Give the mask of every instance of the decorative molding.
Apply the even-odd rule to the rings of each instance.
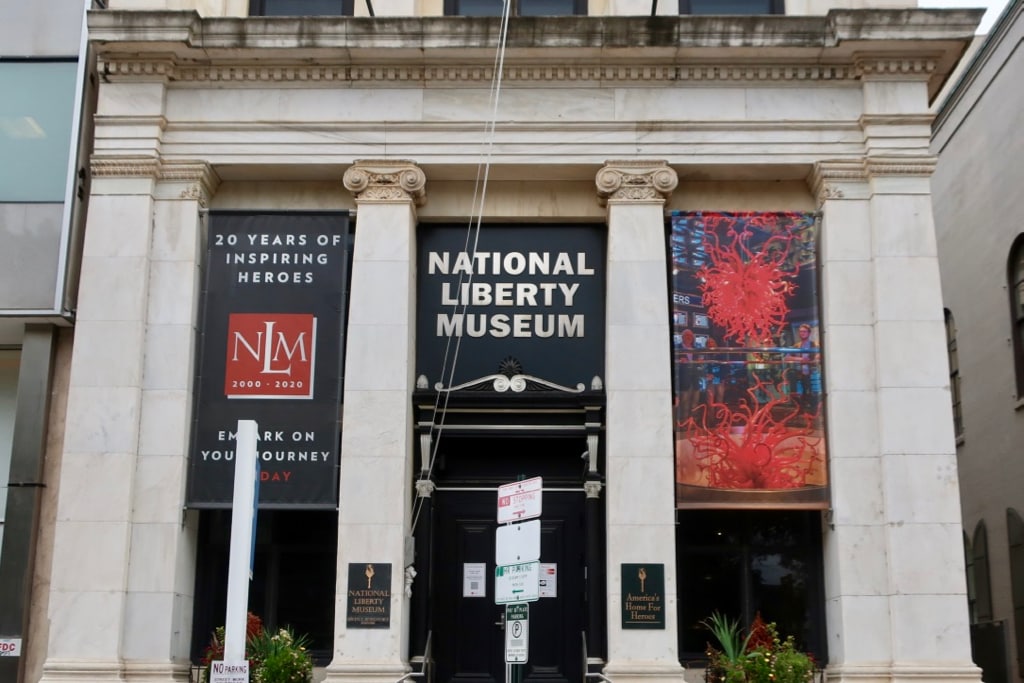
[[[92,178],[136,178],[155,179],[159,178],[161,163],[158,158],[150,157],[103,157],[93,156],[90,160],[90,173]]]
[[[865,170],[871,177],[884,176],[924,176],[929,177],[934,173],[937,163],[937,157],[913,157],[907,158],[891,157],[889,158],[868,158],[865,162]]]
[[[666,201],[678,184],[678,177],[675,171],[669,167],[666,161],[611,160],[596,174],[596,185],[598,194],[602,207],[610,200],[625,201]]]
[[[521,393],[529,390],[538,391],[555,391],[569,393],[582,393],[586,388],[585,384],[579,382],[575,388],[562,385],[527,374],[517,374],[510,376],[503,374],[491,374],[460,384],[446,389],[441,381],[435,384],[435,390],[443,393],[465,390],[484,391],[490,389],[498,393]]]
[[[384,83],[490,83],[494,72],[493,66],[482,64],[448,65],[396,64],[364,65],[334,64],[275,63],[264,60],[226,64],[177,64],[173,58],[107,55],[99,65],[105,81],[144,81],[193,83],[260,82],[289,83],[300,82],[350,85]],[[826,82],[859,81],[863,76],[930,75],[935,69],[934,60],[882,59],[865,59],[855,64],[815,64],[797,63],[757,64],[745,63],[723,64],[667,64],[663,62],[561,65],[507,65],[501,73],[504,83],[661,83],[670,84],[681,81],[749,83],[770,82]]]
[[[915,57],[911,58],[892,55],[864,55],[858,54],[853,57],[858,77],[879,78],[896,78],[903,81],[909,77],[922,78],[928,78],[935,73],[938,63],[938,56]]]
[[[933,174],[937,163],[937,158],[929,156],[917,157],[871,157],[864,159],[818,161],[807,178],[807,182],[817,200],[819,206],[828,200],[845,199],[865,199],[868,195],[867,190],[862,192],[850,191],[850,185],[865,185],[872,178],[882,176],[905,176],[928,177]]]
[[[425,174],[414,162],[406,160],[358,160],[344,173],[343,182],[345,187],[355,195],[357,203],[377,202],[413,201],[416,206],[422,206],[425,202]]]
[[[839,184],[860,183],[866,183],[868,179],[862,160],[830,160],[815,163],[807,179],[808,184],[817,200],[818,206],[831,199],[848,199],[847,193]],[[858,198],[851,194],[849,198]]]
[[[436,487],[433,481],[426,479],[420,479],[415,482],[415,485],[417,496],[421,498],[430,498]]]
[[[598,481],[589,480],[584,482],[583,487],[587,499],[595,499],[600,498],[600,494],[603,488],[602,482]]]
[[[205,206],[220,184],[220,177],[211,165],[202,161],[185,160],[165,161],[158,158],[146,157],[109,157],[93,156],[90,161],[91,178],[141,178],[167,183],[184,184],[185,188],[175,188],[173,192],[163,194],[160,199],[173,199],[194,200]]]
[[[163,162],[160,171],[160,181],[188,184],[177,195],[178,199],[198,201],[201,206],[206,207],[220,183],[220,177],[209,163],[192,161]]]

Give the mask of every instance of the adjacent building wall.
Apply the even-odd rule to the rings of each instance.
[[[1023,359],[1014,358],[1008,270],[1011,245],[1024,230],[1024,197],[1020,190],[1024,174],[1019,160],[1024,156],[1024,138],[1020,130],[1020,113],[1024,107],[1024,2],[1013,0],[938,113],[931,149],[940,159],[932,182],[944,304],[955,320],[964,428],[957,449],[965,532],[972,541],[980,521],[987,528],[989,576],[975,576],[976,586],[987,579],[991,586],[992,619],[1005,625],[1009,680],[1018,680],[1021,674],[1019,640],[1014,634],[1020,614],[1014,615],[1006,520],[1007,507],[1023,513],[1024,459],[1020,458],[1024,432],[1024,401],[1017,395],[1014,369]]]

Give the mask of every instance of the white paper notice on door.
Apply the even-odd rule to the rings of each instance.
[[[486,563],[464,563],[463,568],[463,597],[486,597]]]
[[[557,563],[540,563],[539,594],[539,598],[557,598]]]

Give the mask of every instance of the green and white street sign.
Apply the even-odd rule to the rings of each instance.
[[[538,601],[539,595],[540,561],[533,561],[524,563],[496,566],[495,571],[495,604],[503,604],[529,602]]]
[[[524,663],[528,662],[529,623],[528,619],[529,609],[527,604],[507,604],[505,608],[506,612],[505,635],[505,662],[510,663]]]

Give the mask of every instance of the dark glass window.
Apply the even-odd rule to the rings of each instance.
[[[677,528],[679,631],[681,659],[688,660],[701,659],[712,636],[701,623],[716,611],[748,626],[758,612],[765,622],[776,622],[781,636],[793,635],[800,648],[813,653],[820,663],[825,663],[824,600],[820,513],[801,511],[680,511]]]
[[[1014,509],[1010,508],[1006,511],[1007,519],[1007,532],[1010,557],[1009,567],[1010,571],[1014,629],[1018,667],[1024,671],[1024,521]]]
[[[957,439],[962,438],[964,429],[963,422],[961,394],[961,380],[959,372],[957,341],[957,332],[954,318],[949,309],[944,309],[947,349],[954,429]]]
[[[1011,314],[1013,326],[1012,330],[1016,381],[1017,400],[1024,398],[1024,235],[1019,235],[1011,248],[1008,266],[1008,280],[1010,295]]]
[[[971,616],[976,616],[976,622],[987,622],[993,620],[993,614],[989,570],[987,532],[985,523],[982,519],[976,526],[972,545],[973,565],[973,577],[975,592],[974,609]]]
[[[683,14],[706,15],[746,15],[769,14],[784,14],[784,0],[679,0],[679,12]]]
[[[514,16],[557,16],[580,15],[586,14],[587,10],[586,0],[511,0],[510,14]],[[445,14],[451,16],[501,16],[503,12],[504,0],[445,0]]]
[[[334,615],[337,555],[337,513],[333,511],[305,511],[261,510],[258,515],[253,576],[249,591],[249,611],[260,617],[268,630],[289,626],[298,634],[309,635],[311,642],[310,650],[319,664],[329,663],[333,648]],[[223,625],[226,607],[228,559],[231,513],[227,510],[202,510],[200,514],[199,541],[197,552],[196,593],[193,622],[192,660],[199,661],[214,629]]]
[[[250,0],[250,16],[310,16],[353,15],[354,0]]]

